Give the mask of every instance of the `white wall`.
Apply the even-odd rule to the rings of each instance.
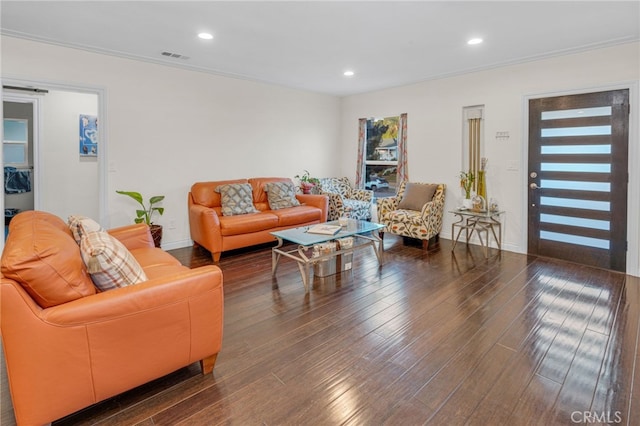
[[[115,189],[138,190],[146,196],[165,194],[166,215],[156,221],[166,226],[175,222],[176,229],[165,229],[164,244],[167,249],[190,244],[185,196],[194,181],[257,176],[293,176],[308,168],[316,176],[345,175],[354,178],[357,149],[357,119],[362,117],[385,116],[408,112],[409,170],[411,179],[444,183],[448,185],[447,210],[457,206],[460,198],[457,176],[461,168],[462,110],[465,106],[484,105],[485,154],[489,159],[487,182],[489,197],[496,198],[507,212],[505,249],[526,253],[526,103],[528,98],[608,88],[632,87],[632,105],[637,105],[640,73],[639,44],[634,43],[425,82],[341,99],[259,83],[172,68],[2,36],[2,77],[102,88],[106,95],[107,181],[107,226],[118,226],[132,221],[134,207],[129,199],[115,194]],[[638,138],[638,115],[631,113],[629,241],[631,273],[638,275],[640,237],[638,227],[640,182]],[[449,237],[451,217],[446,215],[442,236]],[[495,133],[507,131],[510,135],[509,140],[496,140]]]
[[[264,84],[114,57],[9,37],[2,37],[2,77],[102,89],[106,96],[106,124],[101,129],[107,145],[100,150],[107,155],[107,217],[104,226],[119,226],[133,222],[135,206],[132,200],[117,194],[116,190],[139,191],[147,198],[153,195],[165,195],[165,215],[155,221],[164,225],[163,248],[174,248],[190,244],[187,210],[187,192],[195,181],[262,176],[284,176],[292,178],[306,169],[316,176],[329,176],[338,173],[340,165],[335,162],[339,142],[340,102],[338,98]],[[169,223],[175,223],[175,229],[169,229]]]
[[[410,179],[415,181],[440,182],[447,184],[446,210],[451,210],[460,204],[461,196],[457,176],[462,168],[462,111],[465,106],[484,105],[485,156],[489,159],[487,178],[488,197],[497,199],[507,214],[505,249],[526,253],[526,163],[527,141],[526,103],[528,98],[592,90],[614,86],[632,87],[632,105],[630,145],[629,236],[631,273],[638,275],[638,251],[639,241],[637,220],[639,216],[638,195],[640,187],[638,136],[638,82],[640,75],[640,43],[630,43],[609,48],[510,66],[370,93],[346,97],[342,101],[342,131],[341,140],[344,148],[341,163],[343,173],[355,177],[357,119],[363,117],[383,117],[408,112],[408,147]],[[449,238],[451,233],[452,214],[445,217],[442,235]],[[506,132],[510,135],[509,140],[497,140],[495,132]],[[518,170],[508,170],[508,166],[515,166]]]
[[[98,115],[98,95],[53,90],[42,96],[42,123],[40,143],[40,156],[38,164],[39,181],[38,196],[40,200],[39,209],[51,212],[66,220],[69,215],[78,214],[99,219],[98,174],[98,162],[96,157],[79,157],[79,114]]]

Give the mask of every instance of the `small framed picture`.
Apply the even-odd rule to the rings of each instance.
[[[97,118],[96,116],[80,114],[79,119],[79,152],[81,157],[90,156],[97,156],[98,148],[98,139]]]

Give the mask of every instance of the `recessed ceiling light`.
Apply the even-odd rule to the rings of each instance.
[[[205,40],[209,40],[213,39],[213,35],[209,33],[205,33],[203,32],[198,34],[198,37]]]
[[[348,70],[344,72],[343,75],[349,77],[354,76],[354,71]]]
[[[475,45],[480,44],[484,41],[483,40],[482,38],[473,38],[469,40],[468,40],[467,44],[471,45]]]

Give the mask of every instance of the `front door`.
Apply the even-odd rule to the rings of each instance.
[[[622,272],[626,272],[627,225],[628,147],[629,95],[628,89],[585,94],[535,99],[529,102],[528,254],[552,257]]]

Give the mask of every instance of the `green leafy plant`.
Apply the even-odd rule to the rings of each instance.
[[[317,185],[319,185],[320,181],[319,178],[311,177],[309,171],[304,170],[304,174],[300,175],[296,175],[295,178],[300,180],[300,187],[303,194],[308,194],[312,193]]]
[[[460,184],[461,188],[465,191],[465,198],[470,199],[471,190],[474,182],[475,182],[475,177],[474,173],[470,171],[466,172],[462,171],[459,176],[460,180]]]
[[[309,171],[303,169],[304,173],[304,174],[300,175],[296,175],[295,178],[300,180],[300,182],[303,182],[311,184],[316,185],[320,183],[319,179],[314,177],[311,177]]]
[[[142,195],[138,192],[116,190],[118,194],[126,195],[137,201],[142,208],[136,210],[136,218],[134,219],[135,223],[145,223],[148,225],[153,225],[152,219],[153,213],[156,212],[161,216],[164,212],[164,208],[154,206],[158,203],[164,200],[165,196],[152,196],[148,201],[148,206],[145,205]]]

